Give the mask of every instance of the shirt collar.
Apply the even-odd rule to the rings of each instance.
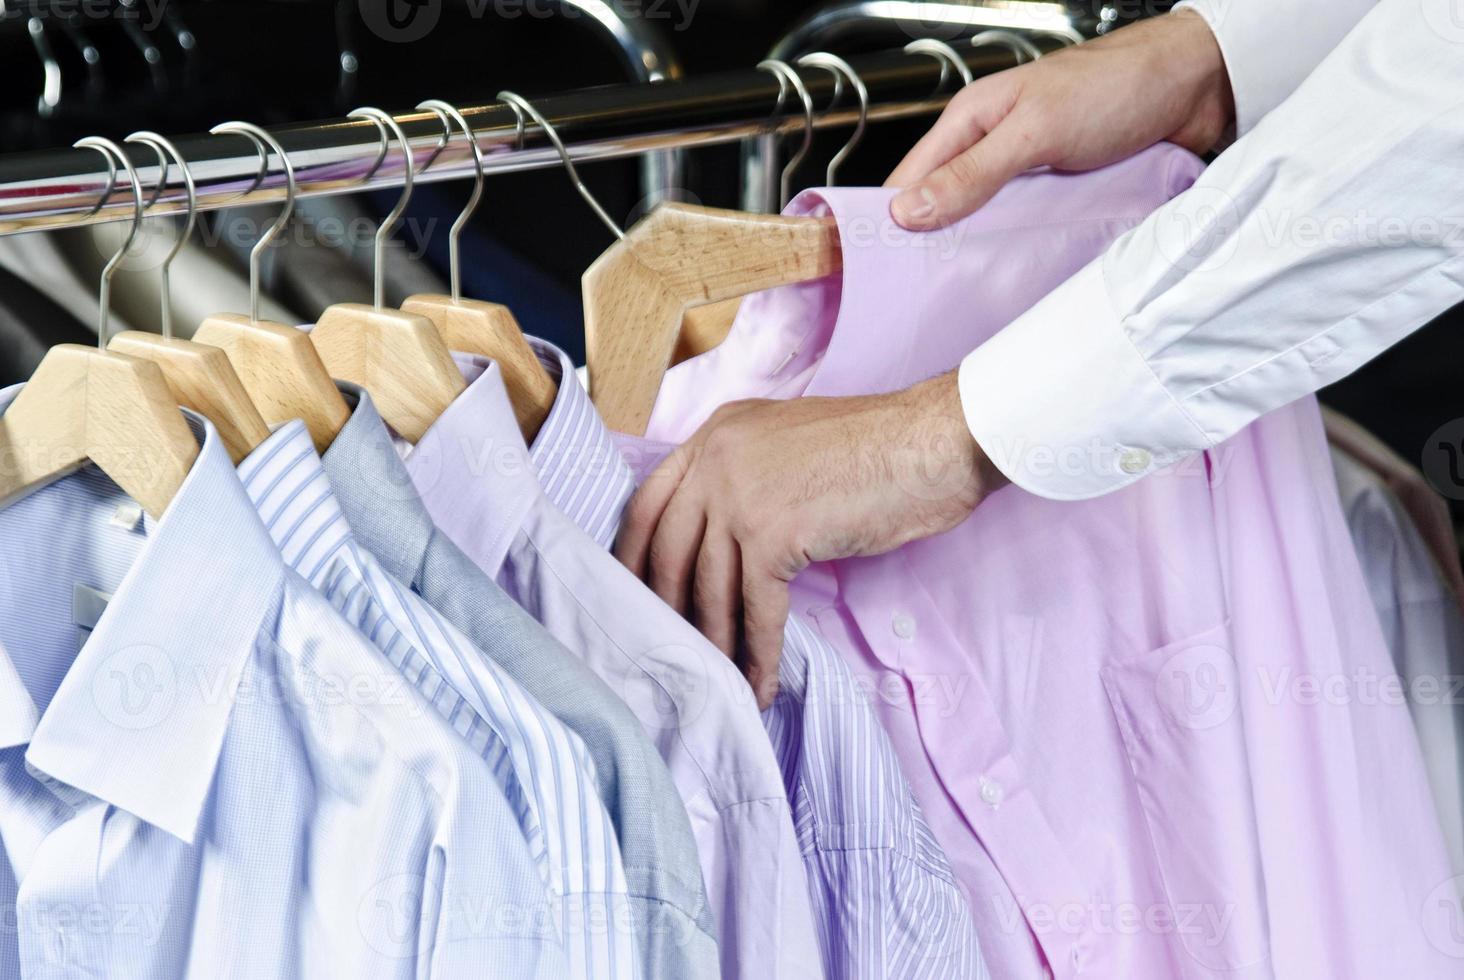
[[[196,461],[161,519],[148,525],[148,538],[40,719],[6,656],[0,656],[0,705],[31,704],[32,725],[9,718],[3,733],[16,745],[28,734],[27,764],[37,775],[126,811],[190,844],[211,789],[242,673],[263,632],[272,631],[282,600],[286,570],[243,489],[220,437],[208,420],[185,410],[184,415],[201,446]],[[23,386],[0,391],[1,413]]]
[[[355,567],[351,531],[307,428],[301,420],[291,420],[282,425],[238,466],[239,477],[286,563],[318,589],[323,588],[332,563],[339,559]]]
[[[379,415],[368,393],[357,385],[337,381],[342,394],[355,408],[322,459],[337,501],[349,517],[354,538],[398,581],[417,585],[435,526],[392,440],[391,431]]]
[[[530,458],[543,491],[549,501],[607,550],[612,545],[624,507],[635,490],[634,475],[578,377],[567,354],[550,343],[531,337],[529,343],[558,387],[556,398],[530,450]]]
[[[454,354],[468,384],[405,458],[406,469],[435,525],[490,575],[496,575],[530,511],[544,497],[509,400],[499,366],[489,359],[472,355]]]

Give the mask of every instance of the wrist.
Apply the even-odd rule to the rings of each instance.
[[[1177,79],[1181,90],[1188,94],[1189,118],[1170,139],[1198,153],[1210,152],[1233,129],[1236,121],[1235,99],[1223,53],[1214,31],[1203,15],[1191,9],[1180,9],[1164,16],[1165,38],[1159,49],[1163,64],[1160,77]]]
[[[984,499],[1009,481],[991,461],[970,431],[962,408],[957,371],[951,371],[915,385],[893,396],[902,406],[903,426],[913,458],[905,464],[916,469],[926,496],[944,496],[965,512],[972,510]]]

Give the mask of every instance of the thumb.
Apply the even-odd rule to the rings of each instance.
[[[946,226],[971,214],[988,201],[1013,177],[1039,163],[1041,151],[1032,137],[1008,118],[972,146],[897,195],[891,204],[891,213],[897,223],[910,230],[929,230]]]

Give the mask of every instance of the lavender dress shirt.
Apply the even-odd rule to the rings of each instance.
[[[630,705],[668,765],[691,821],[718,936],[722,973],[729,977],[802,980],[823,975],[815,923],[789,801],[752,692],[732,663],[561,513],[543,495],[495,366],[477,359],[480,375],[406,455],[406,471],[437,527],[595,671]]]
[[[899,768],[893,749],[866,701],[867,693],[832,649],[801,617],[792,616],[786,629],[778,696],[763,718],[792,803],[824,960],[830,978],[987,978],[969,910],[951,870]],[[632,472],[579,381],[567,356],[546,342],[530,340],[546,369],[558,383],[558,395],[529,453],[546,495],[608,552],[636,483]]]
[[[1315,402],[1309,398],[1267,416],[1219,448],[1099,499],[1062,503],[1006,488],[955,529],[880,557],[814,566],[794,583],[793,608],[808,615],[863,678],[926,815],[970,896],[987,960],[996,977],[1297,978],[1458,977],[1464,965],[1464,921],[1406,706],[1377,697],[1378,680],[1395,674],[1343,522]],[[748,298],[726,344],[669,371],[649,429],[651,438],[680,441],[721,402],[744,396],[847,395],[894,390],[948,369],[1197,175],[1197,159],[1164,145],[1089,175],[1032,174],[1016,179],[979,213],[943,232],[914,236],[890,223],[888,190],[844,189],[804,193],[790,213],[832,213],[841,225],[843,275]],[[1082,468],[1087,460],[1038,445],[1002,447],[1042,466]],[[909,474],[909,493],[927,492],[919,474]]]

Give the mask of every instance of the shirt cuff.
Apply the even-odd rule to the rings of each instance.
[[[959,370],[959,390],[964,414],[971,433],[995,466],[1013,483],[1038,496],[1060,500],[1086,499],[1109,493],[1212,445],[1162,384],[1128,338],[1112,306],[1103,278],[1101,256],[965,358]]]

